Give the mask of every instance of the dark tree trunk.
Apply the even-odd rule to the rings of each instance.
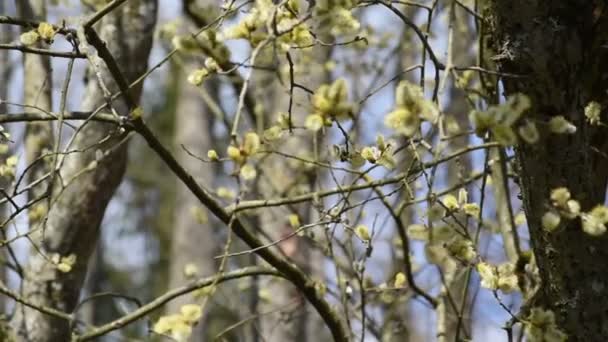
[[[565,186],[580,203],[584,212],[596,205],[605,203],[608,159],[605,154],[608,137],[606,129],[586,122],[584,108],[591,101],[597,101],[605,108],[608,104],[608,96],[606,92],[608,72],[607,54],[608,32],[608,9],[605,1],[492,0],[488,9],[491,40],[497,53],[494,57],[503,72],[523,74],[526,78],[504,79],[506,95],[522,92],[532,99],[532,109],[526,114],[537,123],[542,138],[534,145],[521,144],[516,150],[519,164],[520,183],[534,251],[542,280],[542,303],[555,312],[559,327],[569,335],[569,341],[605,341],[608,337],[608,312],[605,294],[608,287],[608,235],[593,237],[582,231],[580,219],[563,220],[559,230],[550,234],[542,229],[541,218],[550,206],[549,196],[552,189]],[[559,135],[550,133],[546,124],[552,117],[560,114],[578,127],[574,134]],[[602,121],[607,122],[605,109],[602,113]]]

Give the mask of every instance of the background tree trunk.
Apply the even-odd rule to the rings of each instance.
[[[169,289],[175,288],[188,282],[184,272],[187,264],[195,265],[198,270],[197,277],[213,275],[218,269],[213,258],[219,254],[220,249],[214,235],[214,219],[187,188],[182,183],[178,181],[177,188],[174,218],[174,224],[171,234],[171,246],[169,280]],[[214,184],[213,164],[204,163],[188,154],[184,149],[197,156],[205,156],[212,143],[210,122],[211,114],[207,108],[196,87],[186,82],[183,73],[193,70],[198,66],[189,64],[186,69],[180,71],[181,87],[177,101],[175,133],[175,149],[178,160],[199,183],[208,187]],[[185,304],[199,302],[191,295],[181,297],[169,303],[167,308],[168,312],[179,312],[179,308]],[[204,325],[202,321],[194,331],[192,339],[196,341],[202,341],[204,334]],[[206,82],[207,91],[214,92],[214,82]]]
[[[8,96],[8,88],[13,70],[9,57],[9,51],[5,50],[0,50],[0,99],[5,100]],[[10,269],[6,266],[9,262],[9,252],[5,249],[0,250],[0,261],[2,264],[0,267],[0,281],[6,283]],[[10,27],[6,25],[0,25],[0,44],[9,42],[12,37],[12,31]],[[4,163],[9,154],[9,147],[7,143],[2,143],[0,146],[0,163]],[[10,181],[7,177],[0,177],[0,188],[6,189],[9,185]],[[0,299],[0,314],[5,313],[7,302],[3,296]],[[6,215],[6,209],[5,205],[0,205],[0,218],[5,219]],[[0,2],[0,13],[7,13],[7,7],[5,2]],[[0,113],[7,113],[7,107],[5,104],[0,102]],[[6,230],[2,229],[2,238],[6,240]]]
[[[267,279],[260,284],[261,294],[268,294],[260,298],[258,314],[262,314],[260,334],[263,340],[271,342],[294,341],[314,341],[328,338],[324,325],[317,314],[299,294],[293,285],[281,279]],[[259,181],[260,194],[269,198],[279,195],[283,196],[298,193],[300,184],[310,191],[315,191],[318,178],[321,173],[307,164],[298,163],[283,157],[271,155],[263,161],[261,167],[263,175]],[[301,236],[294,236],[280,243],[278,247],[313,279],[320,281],[325,281],[324,256],[313,241],[322,241],[322,227],[314,227],[312,236],[308,232]],[[260,225],[272,240],[277,241],[294,231],[294,227],[289,226],[288,215],[297,214],[302,225],[318,221],[316,208],[310,204],[303,204],[279,209],[262,209],[260,217]],[[256,78],[257,98],[264,99],[267,128],[276,121],[278,113],[287,113],[289,106],[289,79],[285,78],[281,85],[274,74],[267,73]],[[331,48],[317,46],[306,52],[291,53],[293,58],[299,57],[309,59],[311,64],[307,68],[306,72],[294,72],[295,82],[314,90],[322,84],[330,82],[329,72],[325,68],[325,63],[331,54]],[[280,152],[300,157],[308,153],[314,159],[314,148],[313,139],[317,139],[317,146],[323,146],[323,142],[319,137],[313,138],[314,133],[295,129],[293,133],[283,132],[290,137],[288,143],[280,143],[269,147]],[[292,97],[293,101],[292,118],[294,125],[302,125],[309,109],[309,94],[295,87]],[[271,64],[277,57],[283,61],[276,66],[285,66],[285,55],[268,48],[260,60],[259,65]],[[317,33],[322,41],[331,41],[320,29]],[[306,8],[302,2],[301,7]]]
[[[37,111],[52,111],[52,90],[53,82],[50,57],[34,54],[23,54],[24,104],[35,107]],[[46,158],[39,160],[42,156],[52,150],[53,142],[53,122],[31,122],[26,124],[25,139],[25,151],[27,165],[33,165],[26,178],[31,183],[41,178],[52,169],[51,158]],[[49,184],[48,179],[31,189],[29,193],[29,201],[35,200],[39,201],[29,209],[30,229],[38,229],[39,224],[48,211],[48,203],[45,197],[47,193]],[[17,2],[17,12],[20,17],[42,22],[46,22],[47,10],[46,0],[24,0]],[[38,47],[43,47],[48,43],[38,42]],[[23,32],[31,30],[28,26]]]
[[[468,300],[465,296],[469,285],[468,269],[460,266],[460,262],[449,255],[446,249],[446,256],[441,264],[444,281],[440,303],[437,309],[438,324],[437,329],[438,342],[453,341],[470,338],[471,326],[470,317],[464,314],[469,312]],[[464,16],[454,2],[450,2],[445,6],[449,6],[448,13],[448,42],[452,45],[448,47],[448,57],[455,66],[473,65],[475,59],[470,50],[470,41],[475,37],[468,16]],[[447,116],[456,121],[461,131],[467,131],[469,127],[468,113],[471,109],[466,97],[466,93],[457,87],[457,81],[454,77],[450,77],[450,83],[446,85],[450,100],[449,104],[446,108]],[[451,187],[459,184],[465,179],[469,177],[472,170],[471,155],[464,155],[448,162],[447,183]],[[469,134],[457,138],[453,138],[448,141],[450,150],[455,151],[465,148],[469,145]],[[459,215],[459,221],[468,223],[468,219],[461,219]],[[469,192],[469,186],[463,188]],[[458,197],[457,191],[454,195]]]

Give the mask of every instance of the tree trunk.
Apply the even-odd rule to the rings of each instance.
[[[259,284],[260,294],[258,309],[258,314],[262,314],[260,321],[260,333],[262,341],[276,342],[285,341],[305,341],[306,327],[306,310],[303,306],[303,302],[294,286],[286,281],[278,279],[261,279]],[[290,168],[284,157],[278,156],[269,156],[261,166],[263,172],[258,184],[261,197],[266,198],[272,198],[287,193],[298,177],[303,176],[298,172]],[[282,208],[276,209],[262,209],[259,218],[260,224],[273,241],[277,241],[294,230],[285,219],[288,215],[293,214],[292,210]],[[286,110],[284,98],[290,96],[283,93],[284,89],[271,80],[266,80],[258,76],[257,80],[259,95],[266,93],[268,121],[273,120],[272,114]],[[309,254],[303,237],[295,236],[279,244],[279,248],[290,258],[296,262],[306,273],[310,274],[307,265]],[[291,136],[287,146],[283,144],[276,148],[282,152],[297,155],[299,151],[307,150],[304,146],[309,146],[309,136],[304,136],[299,139]],[[304,225],[309,222],[303,220],[302,214],[307,215],[307,205],[297,206],[296,213]],[[300,120],[305,113],[293,112],[293,120]],[[265,90],[259,90],[266,83]],[[268,64],[263,61],[259,64]]]
[[[9,58],[9,54],[7,50],[2,50],[0,53],[0,99],[7,99],[8,93],[8,84],[10,84],[10,80],[13,68],[10,64]],[[0,281],[6,283],[9,269],[5,266],[9,261],[9,254],[5,247],[0,252],[0,261],[2,264],[0,267]],[[9,42],[11,40],[12,32],[8,25],[0,25],[0,44]],[[8,144],[4,143],[0,145],[0,162],[4,163],[9,154],[9,149]],[[10,180],[5,177],[0,177],[0,188],[7,188],[10,184]],[[4,297],[0,297],[0,315],[6,312],[6,300]],[[6,209],[5,205],[0,205],[0,216],[4,221],[6,214]],[[7,13],[6,3],[0,2],[0,13]],[[4,103],[0,103],[0,113],[6,113],[7,107]],[[6,230],[2,230],[2,238],[6,240]]]
[[[597,204],[604,204],[608,166],[605,155],[608,137],[605,127],[593,126],[586,122],[584,109],[590,101],[598,101],[604,109],[608,104],[608,96],[606,92],[608,72],[606,41],[608,37],[608,10],[604,1],[495,0],[490,2],[488,14],[491,27],[491,39],[498,54],[494,56],[503,72],[522,74],[525,78],[504,78],[506,94],[525,93],[532,101],[532,108],[527,115],[538,123],[541,139],[534,145],[520,144],[516,150],[519,166],[520,182],[533,248],[543,284],[542,288],[543,304],[555,312],[559,327],[569,335],[569,341],[605,341],[608,337],[608,314],[605,303],[605,293],[608,283],[608,235],[593,237],[582,231],[580,219],[564,220],[558,230],[551,233],[542,229],[541,218],[550,206],[549,194],[553,188],[568,187],[574,199],[580,202],[583,211],[588,211]],[[555,115],[562,115],[577,127],[576,133],[563,135],[551,134],[545,124]],[[606,121],[606,111],[602,111],[602,120]]]
[[[23,54],[24,97],[23,101],[25,105],[33,106],[40,111],[52,111],[52,74],[50,57],[36,54]],[[31,183],[41,178],[51,170],[50,158],[38,159],[44,154],[52,150],[53,142],[53,122],[30,122],[26,125],[25,138],[25,147],[26,161],[28,165],[33,164],[27,175],[27,180]],[[45,181],[32,188],[29,194],[29,201],[38,200],[38,202],[30,208],[29,213],[30,229],[37,229],[40,222],[47,212],[47,202],[43,197],[47,191],[49,182]],[[17,2],[17,12],[21,17],[42,22],[46,21],[46,0],[26,0]],[[47,43],[39,42],[40,48]],[[32,28],[26,27],[24,32]]]
[[[185,185],[178,181],[177,188],[174,219],[175,224],[171,234],[171,243],[169,281],[169,288],[175,288],[189,282],[184,272],[187,264],[195,265],[198,270],[198,276],[211,276],[217,271],[214,257],[219,254],[218,244],[214,237],[212,217]],[[178,160],[198,182],[207,186],[213,185],[213,164],[204,163],[188,154],[180,145],[196,156],[206,156],[212,142],[211,135],[210,118],[212,114],[208,110],[196,87],[186,82],[184,77],[180,74],[180,91],[177,101],[175,133],[175,147]],[[196,302],[192,295],[178,297],[168,304],[168,311],[172,313],[178,312],[182,305]],[[193,341],[203,341],[204,325],[199,323],[193,334]],[[211,92],[215,82],[206,82],[207,90]],[[185,71],[196,69],[196,65],[189,65]]]
[[[261,321],[261,340],[272,342],[325,340],[327,336],[324,323],[293,285],[281,279],[267,279],[260,284],[261,292],[271,295],[260,298],[258,314],[262,314]],[[315,192],[316,180],[319,173],[306,164],[295,165],[288,158],[273,155],[264,160],[261,168],[263,176],[259,181],[260,194],[265,198],[272,198],[293,193],[296,184],[303,186]],[[314,245],[308,236],[294,236],[278,244],[279,248],[314,280],[325,281],[324,256]],[[294,228],[290,226],[286,216],[297,213],[301,224],[308,224],[318,220],[316,209],[309,203],[275,210],[269,209],[262,209],[260,217],[260,225],[275,242],[293,232]],[[295,82],[314,90],[322,84],[329,82],[329,74],[324,66],[331,56],[331,49],[317,45],[313,51],[293,50],[289,52],[296,65],[301,57],[310,61],[307,72],[294,72]],[[289,83],[279,84],[274,74],[268,74],[257,78],[256,88],[259,98],[264,98],[267,127],[276,119],[276,113],[288,113],[290,95],[288,91]],[[313,134],[307,131],[295,130],[292,137],[290,132],[284,132],[288,137],[271,148],[291,155],[300,156],[308,150],[314,155]],[[308,95],[300,89],[295,88],[291,96],[293,100],[292,119],[295,125],[301,125],[308,113],[306,104],[310,101]],[[323,233],[319,227],[314,230],[315,241],[319,241]],[[317,32],[323,41],[331,41],[324,32]],[[267,64],[273,60],[260,60],[259,65]],[[283,65],[287,65],[284,55],[280,55]],[[317,136],[317,145],[322,146],[322,140]],[[267,51],[267,55],[273,55],[273,51]]]
[[[58,178],[44,231],[44,238],[38,250],[33,248],[24,272],[22,295],[27,299],[39,305],[44,305],[68,312],[74,310],[85,276],[89,257],[97,242],[99,226],[107,205],[123,175],[126,161],[126,144],[118,144],[120,137],[115,126],[89,121],[76,138],[71,148],[81,150],[98,143],[108,135],[113,136],[98,147],[106,156],[101,160],[97,160],[96,149],[88,149],[83,152],[66,156]],[[104,17],[97,30],[121,68],[127,80],[133,80],[146,70],[156,16],[156,0],[128,2]],[[66,321],[49,316],[19,304],[12,322],[22,339],[29,341],[67,341],[71,332]],[[93,70],[89,70],[85,97],[82,106],[83,110],[92,110],[105,101]],[[47,259],[54,253],[64,256],[75,255],[76,261],[70,273],[62,273]],[[118,89],[102,61],[98,60],[103,81],[112,92]],[[126,107],[120,99],[112,103],[119,113],[126,115]],[[130,93],[135,101],[139,100],[141,86]],[[39,252],[46,253],[44,258]],[[88,172],[80,173],[88,168]]]
[[[444,278],[440,302],[437,308],[437,338],[439,342],[452,341],[469,338],[464,332],[471,332],[471,326],[470,317],[464,316],[469,310],[469,301],[465,296],[467,292],[466,288],[469,284],[469,279],[466,268],[460,266],[458,261],[449,256],[446,249],[446,256],[441,265]],[[460,17],[455,2],[451,2],[449,12],[449,41],[451,45],[449,55],[452,63],[457,66],[473,65],[474,58],[470,51],[470,41],[474,38],[473,29],[467,21],[468,15]],[[469,125],[468,114],[470,107],[463,90],[459,89],[456,84],[456,80],[452,79],[448,87],[450,102],[445,111],[458,123],[461,131],[466,131]],[[451,186],[455,186],[471,175],[472,167],[471,155],[464,155],[448,162],[447,183]],[[465,135],[461,137],[449,139],[449,150],[454,151],[460,150],[469,146],[469,136]],[[465,186],[464,190],[471,190]]]

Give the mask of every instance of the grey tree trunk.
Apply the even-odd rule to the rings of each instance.
[[[10,65],[9,54],[7,50],[2,50],[0,53],[0,99],[7,99],[8,93],[8,88],[7,86],[10,82],[13,67]],[[0,267],[0,281],[4,282],[6,281],[8,268],[5,266],[8,261],[9,254],[4,247],[0,253],[0,261],[2,264]],[[3,24],[0,28],[0,44],[9,42],[11,39],[12,32],[9,26]],[[0,188],[8,188],[10,180],[5,177],[0,177]],[[1,297],[0,300],[0,314],[5,312],[6,308],[6,303],[5,298]],[[0,205],[0,217],[5,218],[6,213],[6,209],[4,205]],[[0,13],[6,13],[7,10],[5,2],[0,2]],[[4,163],[9,153],[0,153],[0,162]],[[3,103],[0,103],[0,113],[6,113],[7,106]],[[3,229],[2,238],[6,239],[6,233]],[[3,147],[8,151],[8,147],[4,144]]]
[[[545,125],[540,124],[540,141],[533,145],[522,144],[516,149],[523,198],[534,251],[543,285],[541,303],[555,312],[559,327],[569,335],[569,341],[605,341],[608,337],[608,329],[605,296],[608,280],[608,236],[592,237],[582,231],[580,220],[563,220],[559,230],[552,233],[542,230],[541,218],[548,208],[550,190],[564,186],[570,190],[572,197],[580,202],[583,211],[589,211],[593,206],[604,203],[608,173],[608,160],[604,157],[607,150],[608,137],[605,127],[591,125],[585,121],[584,108],[591,101],[596,101],[606,108],[608,97],[606,90],[608,75],[608,51],[605,47],[608,29],[608,12],[604,1],[495,0],[490,2],[488,13],[491,29],[490,38],[497,53],[496,58],[503,72],[523,74],[525,78],[504,80],[506,94],[521,92],[532,98],[532,108],[527,115],[540,123],[547,123],[553,116],[561,115],[578,127],[574,134],[562,135],[551,134]],[[601,117],[604,122],[607,116],[603,109]]]
[[[302,307],[303,303],[300,299],[295,287],[282,279],[262,279],[259,286],[261,296],[259,300],[257,313],[263,315],[260,319],[260,333],[262,341],[276,342],[285,341],[305,341],[306,327],[306,309]],[[263,172],[258,184],[262,198],[272,198],[289,191],[288,187],[293,184],[297,172],[289,167],[283,157],[271,156],[261,165]],[[293,230],[285,219],[291,213],[281,207],[279,210],[265,209],[259,214],[260,224],[273,241],[277,241]],[[266,93],[268,102],[267,113],[269,114],[284,110],[284,98],[290,96],[283,93],[284,89],[270,80],[256,78],[259,95]],[[303,238],[295,236],[278,246],[289,247],[288,256],[306,270],[308,252]],[[289,146],[281,145],[279,151],[296,155],[302,150],[302,146],[308,146],[307,136],[297,140],[292,137],[289,142]],[[305,113],[293,112],[294,121],[304,117]],[[306,210],[305,205],[297,207],[299,218]],[[266,86],[266,90],[259,89],[265,82],[273,82]],[[272,116],[268,115],[267,120],[273,120]]]
[[[308,341],[325,340],[328,335],[324,324],[316,313],[301,297],[294,286],[281,279],[268,279],[269,282],[260,284],[260,288],[270,296],[260,298],[258,314],[262,314],[260,334],[262,341],[276,342],[289,341]],[[283,156],[269,156],[262,164],[262,174],[266,175],[259,181],[260,192],[264,198],[272,198],[280,194],[288,194],[292,191],[295,183],[307,186],[313,191],[318,172],[305,172],[306,165],[294,166]],[[301,224],[316,222],[317,212],[309,203],[275,210],[263,209],[260,216],[260,225],[275,242],[294,231],[286,219],[289,214],[298,214]],[[320,251],[312,247],[312,243],[305,237],[295,236],[279,244],[282,250],[300,267],[314,279],[325,281],[324,256]],[[269,74],[268,78],[260,77],[256,79],[257,94],[265,100],[266,119],[270,123],[276,119],[275,113],[288,111],[290,95],[288,91],[289,83],[285,81],[285,86],[279,84],[274,75]],[[308,52],[311,63],[306,73],[295,73],[296,82],[314,90],[322,84],[329,82],[329,74],[323,67],[324,63],[329,60],[331,49],[316,45],[313,52]],[[290,155],[301,156],[306,151],[314,151],[311,133],[294,130],[296,137],[290,136],[287,145],[282,142],[273,148]],[[294,124],[301,125],[306,117],[309,99],[307,94],[300,89],[294,89],[292,117]],[[295,64],[301,52],[295,50],[291,52]],[[323,32],[317,32],[323,41],[330,41]],[[318,242],[323,232],[318,228],[315,234]],[[260,61],[260,65],[269,64],[270,60]],[[322,147],[322,140],[318,137],[318,145]],[[278,57],[284,59],[284,54]]]
[[[97,242],[99,226],[107,205],[123,175],[126,161],[126,144],[118,144],[120,137],[115,126],[92,122],[86,124],[73,143],[72,149],[83,149],[99,142],[107,136],[112,137],[98,147],[105,155],[104,159],[96,161],[98,153],[93,149],[66,157],[60,171],[62,181],[56,181],[53,198],[44,231],[44,239],[38,238],[33,241],[42,241],[38,251],[33,248],[24,272],[22,294],[25,298],[39,305],[44,305],[68,312],[72,311],[77,303],[81,287],[85,277],[89,257]],[[146,70],[156,16],[157,4],[155,0],[128,2],[104,17],[97,30],[121,68],[127,80],[133,80]],[[69,339],[70,333],[67,322],[18,304],[12,323],[22,339],[29,341],[65,341]],[[93,71],[89,70],[85,96],[82,106],[83,110],[92,110],[103,102],[103,96]],[[76,261],[70,273],[62,273],[47,259],[54,252],[64,257],[74,253]],[[98,60],[103,81],[111,91],[116,91],[117,87],[102,61]],[[112,103],[119,113],[126,115],[126,107],[120,99]],[[131,92],[133,99],[139,101],[141,86]],[[80,173],[88,167],[88,172]],[[39,252],[46,253],[44,258]]]
[[[186,265],[191,264],[195,265],[198,271],[197,276],[208,276],[213,274],[217,271],[214,257],[219,254],[218,244],[215,240],[213,229],[213,218],[190,191],[186,186],[179,182],[177,183],[174,219],[175,224],[171,233],[171,243],[169,279],[169,288],[175,288],[185,284],[189,280],[184,273]],[[207,108],[196,87],[186,82],[184,75],[179,75],[181,80],[176,112],[175,141],[176,154],[179,162],[187,169],[197,182],[206,186],[213,186],[213,166],[202,162],[188,154],[181,146],[182,145],[191,153],[198,156],[206,156],[207,152],[211,147],[211,131],[210,122],[211,114]],[[167,311],[173,313],[178,312],[181,305],[198,302],[192,295],[178,297],[167,305]],[[192,341],[202,341],[204,334],[204,325],[201,321],[193,333]],[[209,92],[213,92],[214,82],[207,82],[205,86]],[[192,70],[197,66],[192,65]]]
[[[407,341],[411,342],[416,341],[422,341],[423,337],[419,322],[427,318],[416,313],[412,306],[411,296],[409,293],[401,296],[392,303],[386,305],[385,311],[386,316],[385,323],[382,329],[382,342],[388,342]],[[401,37],[400,44],[400,48],[396,68],[401,71],[409,68],[416,64],[420,57],[420,53],[421,49],[411,30],[404,30]],[[407,207],[401,212],[400,219],[405,227],[415,223],[416,215],[416,208],[412,207]],[[399,158],[398,164],[404,172],[412,161],[414,157],[410,152],[402,152]],[[420,14],[420,8],[412,6],[402,6],[401,11],[409,18],[413,18]],[[393,265],[394,273],[402,272],[404,268],[404,256],[395,259]],[[409,82],[416,83],[416,79],[419,75],[415,74],[417,70],[402,75],[399,80],[404,80]],[[408,190],[401,193],[400,201],[406,201],[411,199]],[[399,144],[407,144],[407,139],[402,139]],[[399,233],[394,231],[395,239],[399,239]],[[395,82],[394,89],[399,82]]]
[[[23,104],[36,107],[40,111],[52,111],[52,77],[51,62],[48,56],[33,54],[23,54],[24,95]],[[52,169],[50,158],[38,159],[44,154],[52,150],[53,140],[53,122],[31,122],[26,124],[25,139],[25,147],[26,161],[28,165],[33,164],[26,178],[30,183],[39,179]],[[48,191],[48,180],[32,188],[29,194],[29,200],[39,200],[36,204],[30,208],[29,214],[30,228],[37,229],[40,222],[47,212],[47,201],[42,198]],[[46,0],[26,0],[17,2],[17,12],[20,17],[42,22],[46,21],[47,10],[46,5]],[[47,43],[37,42],[41,47]],[[32,28],[24,28],[25,32]]]
[[[471,331],[470,317],[465,317],[469,307],[467,298],[465,298],[466,288],[469,284],[468,270],[464,267],[460,267],[459,262],[448,256],[441,265],[444,278],[444,285],[442,289],[441,301],[437,309],[438,322],[437,329],[437,335],[438,341],[454,341],[465,338],[471,338],[463,333]],[[469,24],[467,15],[460,16],[454,1],[446,5],[451,7],[448,11],[450,17],[449,22],[450,35],[448,39],[451,43],[449,55],[453,64],[457,66],[474,65],[474,58],[470,50],[470,43],[474,38],[473,29]],[[461,131],[466,131],[469,125],[468,114],[470,107],[464,92],[456,86],[456,80],[452,79],[448,89],[450,102],[446,109],[447,115],[451,116],[458,123]],[[449,185],[457,185],[467,178],[472,170],[472,163],[470,155],[464,155],[448,163],[448,177],[447,181]],[[451,152],[465,148],[469,145],[468,134],[448,141]]]
[[[101,292],[105,276],[103,261],[103,244],[98,243],[96,247],[90,256],[87,271],[88,271],[82,289],[83,294],[89,296]],[[89,301],[78,309],[78,317],[89,324],[96,325],[103,323],[102,319],[103,315],[103,305],[98,301]]]

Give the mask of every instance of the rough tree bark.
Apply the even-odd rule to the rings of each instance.
[[[554,311],[559,325],[569,336],[569,341],[605,341],[608,337],[608,314],[605,303],[605,292],[608,284],[608,235],[593,238],[582,231],[580,220],[563,221],[558,231],[549,234],[541,228],[541,218],[548,208],[550,190],[564,185],[580,203],[584,212],[604,202],[608,177],[608,160],[605,156],[608,144],[606,128],[593,126],[585,121],[584,108],[591,101],[598,101],[605,109],[608,104],[608,96],[606,91],[608,71],[606,42],[608,38],[608,10],[605,1],[495,0],[489,2],[488,10],[491,40],[497,53],[495,57],[502,71],[525,75],[525,78],[508,78],[503,81],[507,95],[521,91],[532,99],[532,108],[527,115],[539,123],[541,134],[540,141],[533,145],[520,144],[516,150],[519,166],[520,183],[534,251],[543,284],[541,303]],[[567,135],[549,134],[546,124],[555,115],[561,115],[577,126],[576,133]],[[606,111],[602,110],[602,120],[606,120]]]
[[[89,257],[97,241],[99,225],[107,205],[122,177],[126,161],[126,144],[118,144],[120,137],[115,126],[99,123],[89,122],[78,135],[71,148],[81,150],[98,143],[108,135],[112,137],[96,147],[87,149],[81,153],[67,155],[60,171],[62,182],[57,181],[46,224],[44,237],[38,250],[33,249],[24,271],[22,290],[23,297],[37,304],[56,308],[70,313],[76,305],[85,275]],[[121,68],[127,80],[133,80],[146,70],[156,16],[157,1],[153,0],[127,2],[106,16],[97,26],[97,30]],[[66,321],[43,314],[28,307],[18,305],[12,323],[22,339],[29,341],[69,341],[70,332]],[[103,95],[93,70],[89,70],[85,96],[82,106],[82,110],[91,110],[104,102]],[[47,258],[54,253],[64,256],[75,254],[76,261],[71,272],[61,274]],[[95,58],[104,82],[111,91],[117,90],[112,77],[99,57]],[[119,113],[126,115],[126,107],[121,99],[112,103]],[[138,101],[141,91],[141,86],[131,92],[132,99]],[[96,161],[99,149],[106,155],[103,159]],[[88,167],[89,171],[73,177]],[[46,253],[44,258],[39,252]],[[95,160],[96,167],[91,166]]]

